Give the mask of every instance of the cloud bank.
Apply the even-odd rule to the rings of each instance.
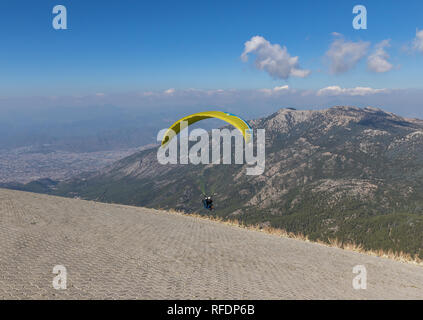
[[[171,95],[164,90],[114,93],[109,93],[99,96],[94,93],[80,96],[34,97],[0,97],[0,119],[12,112],[19,112],[23,118],[36,114],[38,109],[47,108],[54,108],[85,107],[89,115],[92,107],[106,107],[114,106],[130,110],[135,109],[140,112],[145,112],[146,116],[153,113],[165,119],[165,115],[169,113],[182,116],[189,113],[211,110],[223,110],[237,114],[249,119],[268,115],[283,107],[293,107],[299,109],[313,109],[326,108],[338,105],[347,105],[361,107],[373,106],[404,116],[423,118],[423,111],[421,101],[423,101],[423,89],[396,89],[376,88],[360,86],[352,87],[345,87],[336,84],[311,90],[291,88],[287,86],[279,86],[270,88],[246,89],[175,89]]]
[[[376,89],[368,87],[343,88],[339,86],[328,86],[317,91],[316,94],[318,96],[343,96],[341,95],[348,96],[363,96],[370,95],[378,93],[388,92],[388,90],[386,89]]]

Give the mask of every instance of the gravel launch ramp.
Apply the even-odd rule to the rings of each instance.
[[[293,239],[289,239],[185,215],[171,214],[164,211],[65,198],[0,189],[0,299],[389,299],[423,299],[423,267],[389,260]],[[53,269],[57,264],[66,267],[66,289],[58,290],[53,287]],[[353,268],[358,265],[365,266],[367,273],[367,289],[353,289],[353,279],[358,275],[353,273]]]

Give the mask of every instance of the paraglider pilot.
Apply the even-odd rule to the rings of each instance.
[[[213,210],[213,201],[211,197],[209,196],[207,196],[202,200],[204,208],[210,210],[210,211]]]

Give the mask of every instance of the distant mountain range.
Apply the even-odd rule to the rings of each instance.
[[[235,218],[247,224],[262,224],[285,229],[290,232],[306,234],[310,239],[328,240],[335,237],[342,242],[351,242],[362,244],[365,248],[399,251],[416,254],[423,259],[423,120],[405,118],[374,108],[362,108],[340,106],[322,110],[310,111],[282,109],[268,117],[250,121],[253,128],[266,128],[266,168],[264,174],[257,176],[245,176],[245,165],[160,165],[156,158],[156,148],[142,151],[125,158],[98,172],[56,184],[49,181],[43,189],[37,184],[38,191],[60,195],[133,205],[168,209],[173,208],[188,212],[202,212],[201,191],[215,192],[215,214],[228,218]],[[31,185],[19,187],[31,191]]]

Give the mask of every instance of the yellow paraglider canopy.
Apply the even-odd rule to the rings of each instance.
[[[166,132],[163,138],[161,145],[164,146],[176,135],[181,131],[181,124],[184,120],[187,124],[189,126],[194,123],[206,119],[211,118],[215,118],[220,119],[230,124],[239,130],[242,134],[246,143],[250,141],[252,134],[252,130],[248,123],[239,117],[233,114],[225,112],[219,111],[208,111],[192,114],[180,119],[173,124]]]

